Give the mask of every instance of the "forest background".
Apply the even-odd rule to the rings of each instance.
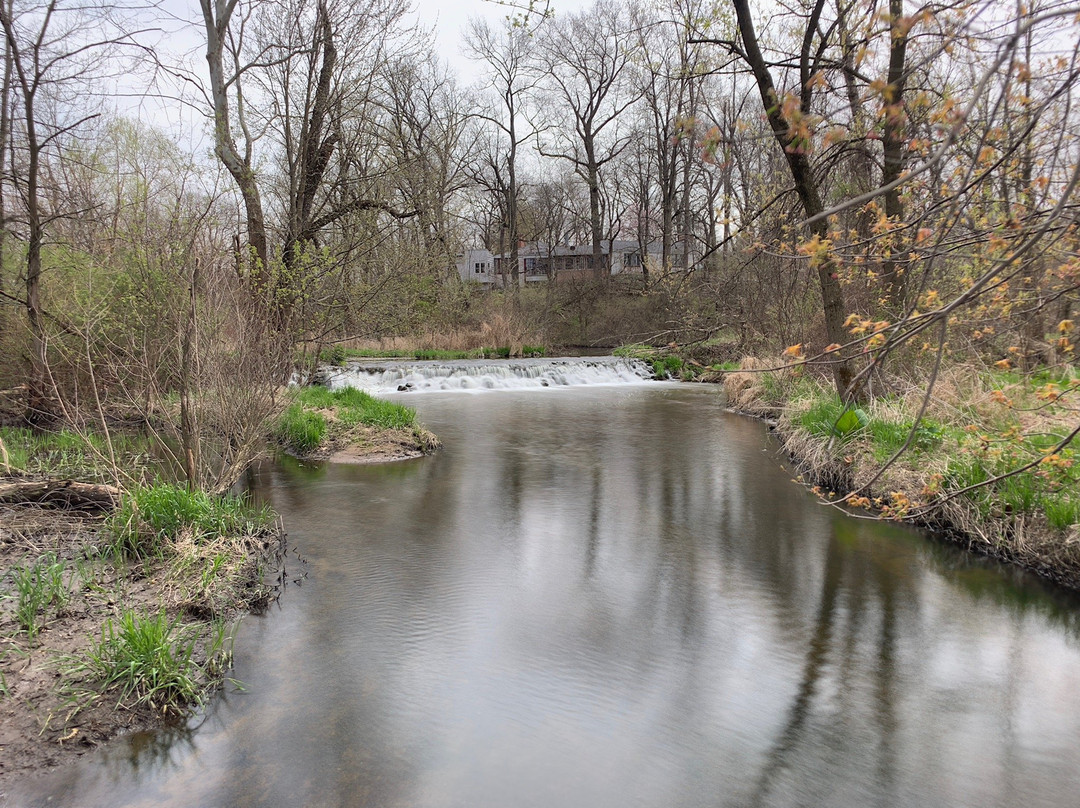
[[[732,2],[598,2],[581,11],[510,7],[506,20],[471,22],[462,48],[477,66],[477,82],[464,86],[434,54],[432,40],[403,0],[202,0],[187,19],[170,5],[7,1],[3,3],[4,64],[0,98],[0,372],[8,412],[35,426],[123,419],[157,425],[194,487],[224,492],[257,453],[282,404],[282,384],[331,348],[468,349],[490,346],[675,346],[675,367],[729,373],[740,356],[756,356],[733,381],[733,403],[785,412],[803,429],[809,411],[832,456],[849,434],[872,426],[875,406],[901,407],[873,477],[947,426],[970,434],[975,470],[937,469],[920,491],[927,502],[944,487],[990,489],[1017,470],[1041,474],[1029,506],[1058,499],[1071,483],[1075,390],[1073,315],[1080,279],[1077,240],[1079,6],[1061,2],[1020,3],[815,0],[774,5]],[[584,245],[591,275],[527,286],[517,271],[520,248],[536,243]],[[201,125],[214,154],[129,113],[132,95]],[[463,280],[456,266],[465,249],[484,246],[515,267],[494,290]],[[605,244],[634,241],[649,258],[637,273],[607,273]],[[166,52],[163,40],[180,34],[197,45],[186,56]],[[905,514],[926,504],[911,496],[876,503]],[[1080,504],[1070,498],[1064,512],[1044,519],[1073,526]],[[873,492],[848,480],[851,504]]]

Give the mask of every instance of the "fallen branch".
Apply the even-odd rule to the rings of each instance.
[[[70,480],[31,480],[0,483],[0,503],[35,504],[46,504],[76,510],[111,510],[119,503],[120,491],[116,486],[81,482]]]

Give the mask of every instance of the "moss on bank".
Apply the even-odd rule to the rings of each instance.
[[[433,434],[417,423],[415,410],[374,396],[351,387],[333,391],[319,385],[297,389],[293,394],[294,398],[277,423],[274,434],[275,440],[288,452],[304,459],[388,459],[428,454],[439,448],[439,441]]]
[[[1069,587],[1080,589],[1080,481],[1076,466],[1077,447],[1063,444],[1077,424],[1070,399],[1080,395],[1080,381],[1074,368],[1032,378],[960,365],[944,372],[933,387],[922,414],[926,385],[889,378],[889,390],[857,408],[844,408],[826,380],[800,369],[770,370],[783,363],[747,357],[736,370],[722,374],[728,401],[732,409],[768,419],[805,480],[821,497],[844,506],[927,527],[978,552],[1026,567]]]

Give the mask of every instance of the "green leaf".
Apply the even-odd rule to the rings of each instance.
[[[866,413],[860,409],[846,410],[837,420],[834,426],[835,433],[839,436],[846,436],[855,431],[863,427],[868,423],[869,419]]]

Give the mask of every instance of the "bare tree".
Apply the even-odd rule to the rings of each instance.
[[[606,275],[602,247],[604,233],[601,171],[628,145],[629,134],[619,134],[618,127],[623,113],[638,100],[643,91],[629,82],[633,37],[628,20],[623,19],[621,6],[609,0],[598,0],[591,8],[579,14],[559,15],[540,28],[539,63],[552,102],[545,106],[545,117],[562,117],[566,121],[562,127],[546,129],[538,147],[542,154],[568,161],[588,188],[592,270],[599,276]]]
[[[140,31],[112,5],[50,0],[45,4],[9,2],[0,7],[0,20],[6,43],[5,85],[12,80],[17,113],[9,121],[5,104],[4,118],[10,128],[13,168],[9,177],[21,203],[19,213],[13,217],[24,229],[22,236],[26,244],[24,300],[30,338],[30,369],[27,377],[26,420],[33,423],[49,417],[47,378],[47,333],[42,298],[43,249],[50,224],[73,211],[46,204],[45,165],[50,154],[60,157],[65,143],[77,137],[81,127],[97,116],[85,102],[92,80],[118,69],[115,59],[124,45],[133,45]]]
[[[529,32],[508,22],[495,31],[486,21],[474,18],[469,24],[467,50],[470,57],[487,65],[486,88],[496,100],[481,117],[501,134],[494,142],[500,151],[500,173],[504,172],[505,216],[506,241],[510,252],[511,285],[516,288],[522,281],[519,270],[519,207],[521,190],[519,182],[519,151],[534,135],[522,116],[526,98],[535,86],[537,78],[529,63],[530,54],[533,43]]]

